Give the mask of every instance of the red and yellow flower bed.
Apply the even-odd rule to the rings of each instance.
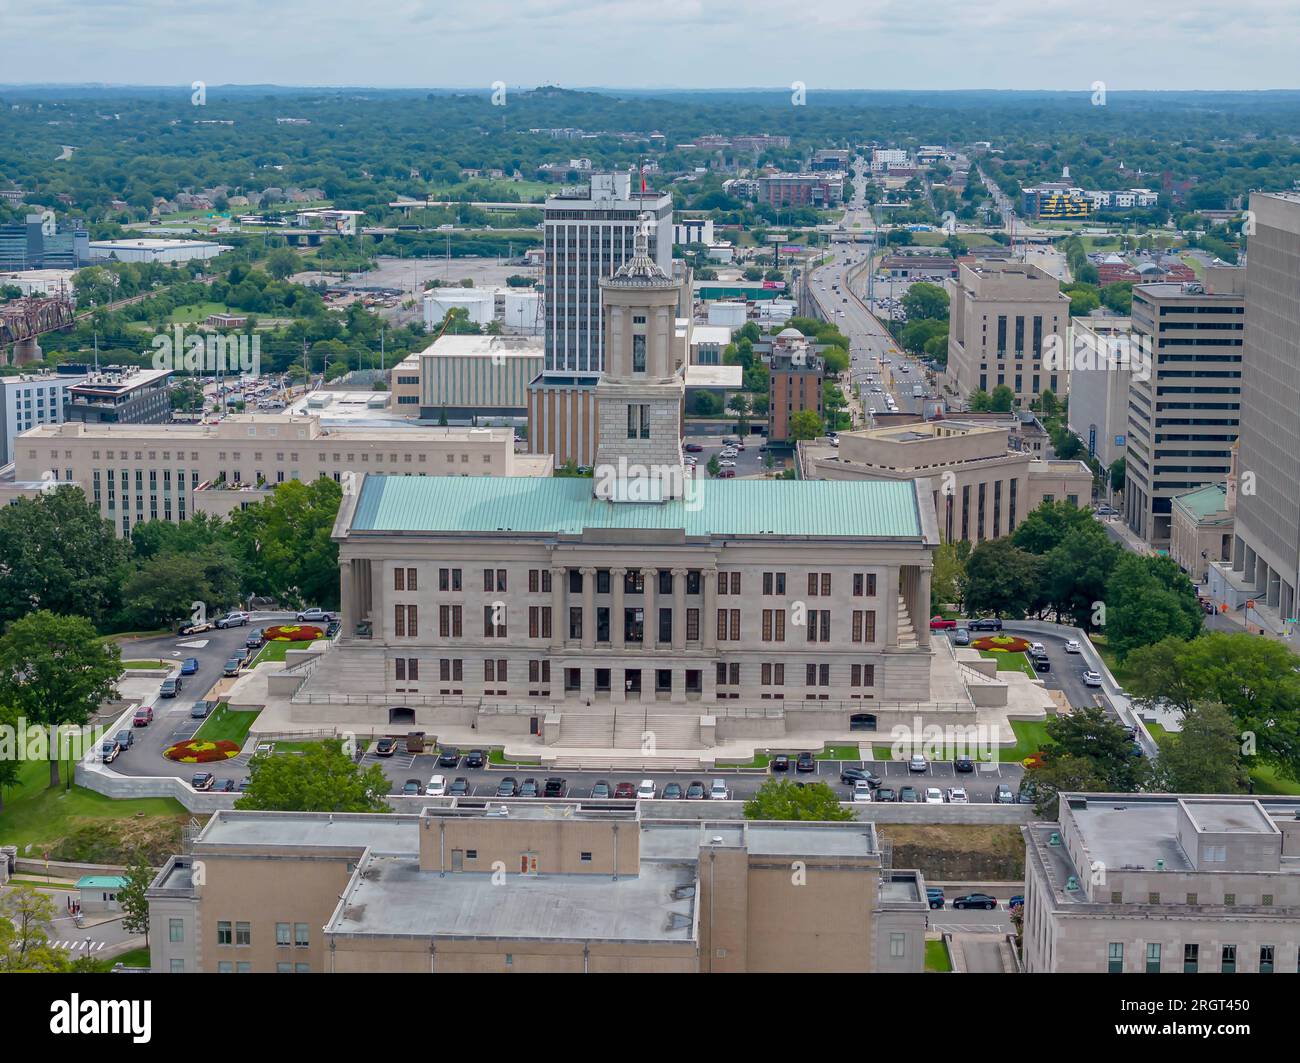
[[[978,650],[991,652],[1022,653],[1030,649],[1030,643],[1026,639],[1010,635],[991,635],[977,638],[971,641],[971,646]]]
[[[324,632],[320,627],[303,624],[274,625],[265,629],[263,635],[266,641],[308,642],[324,638]]]
[[[1045,754],[1041,751],[1032,754],[1022,759],[1022,765],[1027,769],[1032,769],[1038,767],[1043,763]]]
[[[164,757],[181,763],[194,764],[209,763],[231,759],[240,752],[240,747],[237,743],[227,740],[191,739],[174,744],[164,751]]]

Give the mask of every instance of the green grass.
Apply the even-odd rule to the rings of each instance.
[[[178,802],[169,798],[150,798],[127,800],[115,800],[80,787],[65,790],[67,765],[62,768],[64,784],[54,790],[48,787],[49,767],[45,761],[21,761],[17,786],[6,790],[4,808],[0,815],[0,844],[17,844],[21,857],[26,844],[54,841],[85,825],[87,819],[119,820],[135,816],[177,816],[185,814],[185,808]]]
[[[1092,634],[1090,638],[1099,655],[1121,688],[1126,688],[1136,675],[1124,665],[1119,664],[1114,653],[1108,646],[1104,635]]]
[[[1157,742],[1160,742],[1168,733],[1162,725],[1153,721],[1144,721],[1146,729]]]
[[[228,705],[220,704],[206,719],[195,734],[194,738],[212,741],[229,740],[242,746],[253,723],[259,714],[258,711],[231,710]]]
[[[254,659],[253,666],[267,661],[274,662],[285,662],[287,651],[305,649],[313,645],[316,640],[300,641],[291,641],[277,640],[265,643]]]
[[[129,967],[135,967],[150,968],[150,950],[146,948],[136,948],[111,959],[103,960],[100,968],[104,971],[110,971],[114,965],[119,964]]]
[[[996,660],[997,671],[1020,671],[1032,678],[1037,676],[1024,653],[1017,653],[979,650],[980,656],[985,659]]]
[[[825,747],[822,752],[816,755],[816,759],[825,760],[854,761],[860,760],[859,746],[855,744],[832,744]]]
[[[480,202],[493,202],[514,201],[515,197],[540,209],[546,196],[556,194],[564,185],[540,181],[523,180],[519,181],[480,179],[470,179],[453,186],[447,186],[431,191],[428,196],[435,200],[445,200],[464,191],[472,184],[478,188]]]
[[[1254,784],[1255,793],[1260,794],[1300,795],[1300,782],[1282,778],[1272,766],[1262,765],[1250,771],[1249,775]]]
[[[745,762],[727,762],[726,766],[729,768],[742,769],[766,769],[769,765],[771,761],[771,756],[765,753],[758,753],[751,761]]]
[[[1017,740],[1016,745],[1009,747],[1001,747],[998,758],[1003,762],[1019,762],[1029,755],[1043,750],[1045,746],[1050,744],[1046,729],[1047,721],[1012,721],[1011,726]]]
[[[540,762],[534,759],[529,760],[511,759],[506,758],[502,748],[493,748],[488,751],[488,757],[489,763],[496,765],[500,765],[537,766]]]
[[[129,670],[155,670],[161,667],[170,667],[169,663],[160,659],[142,659],[138,660],[122,661],[122,668]]]
[[[934,939],[925,941],[925,973],[951,973],[952,969],[951,962],[945,945],[942,939]]]

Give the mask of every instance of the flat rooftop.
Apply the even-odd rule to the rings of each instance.
[[[196,841],[196,852],[207,846],[249,846],[321,848],[335,847],[360,848],[372,847],[377,852],[417,854],[419,845],[419,815],[387,814],[260,812],[221,810],[214,814]]]
[[[373,856],[361,862],[333,918],[325,925],[326,934],[575,941],[637,941],[686,944],[696,940],[697,865],[694,861],[646,860],[643,854],[638,875],[619,876],[588,874],[510,875],[505,885],[494,885],[490,873],[461,872],[442,875],[435,871],[422,871],[415,856]]]
[[[1187,798],[1182,803],[1193,823],[1203,832],[1276,835],[1278,831],[1270,818],[1259,805],[1252,801],[1234,801]]]

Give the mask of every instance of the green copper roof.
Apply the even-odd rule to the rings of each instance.
[[[485,532],[506,531],[578,535],[586,528],[637,529],[683,529],[688,536],[770,534],[792,536],[918,538],[922,533],[913,484],[909,481],[830,481],[706,480],[699,483],[698,496],[689,503],[678,500],[660,504],[612,503],[593,499],[590,478],[474,477],[427,477],[366,475],[350,526],[355,531],[436,532]]]
[[[1224,510],[1226,506],[1226,484],[1215,484],[1174,497],[1173,502],[1198,519],[1204,519]]]

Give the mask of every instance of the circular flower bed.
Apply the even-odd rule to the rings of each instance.
[[[317,626],[302,624],[289,624],[268,627],[262,632],[266,641],[284,641],[301,642],[318,640],[324,637],[324,631]]]
[[[233,758],[240,752],[240,747],[237,743],[227,740],[215,740],[191,739],[174,744],[164,751],[164,757],[182,763],[197,764],[221,761]]]
[[[1016,636],[1006,635],[989,635],[972,640],[971,645],[975,649],[983,651],[1015,653],[1021,653],[1029,650],[1030,644],[1028,640]]]
[[[1037,767],[1043,763],[1044,753],[1040,751],[1032,754],[1022,759],[1022,765],[1027,769],[1031,769]]]

